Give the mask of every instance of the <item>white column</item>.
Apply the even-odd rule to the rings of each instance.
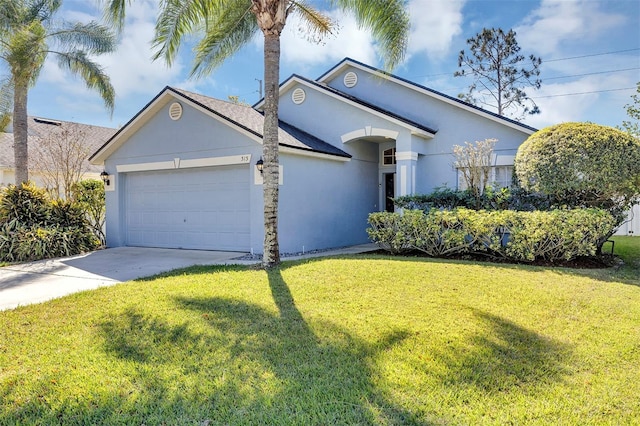
[[[397,151],[396,156],[398,183],[399,196],[410,195],[415,193],[416,185],[416,168],[418,156],[418,152],[406,151]]]

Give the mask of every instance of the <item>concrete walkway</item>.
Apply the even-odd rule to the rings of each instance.
[[[72,257],[46,260],[8,266],[0,269],[0,311],[14,308],[20,306],[42,302],[77,292],[111,285],[130,280],[154,275],[176,269],[196,265],[255,264],[260,261],[236,260],[245,253],[229,252],[128,247],[117,247]],[[283,259],[294,260],[303,258],[360,253],[376,249],[372,243],[340,249]]]

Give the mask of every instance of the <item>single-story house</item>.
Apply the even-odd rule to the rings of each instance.
[[[439,186],[457,187],[458,173],[453,165],[452,146],[489,138],[497,139],[494,158],[494,178],[509,183],[514,158],[519,145],[536,129],[348,58],[313,80],[295,74],[281,84],[279,90],[280,195],[279,204],[279,245],[283,252],[295,252],[365,243],[368,213],[394,209],[389,197],[430,191]],[[103,166],[109,177],[106,195],[107,209],[106,229],[108,246],[137,246],[223,250],[261,253],[263,243],[263,198],[261,174],[256,165],[262,154],[263,101],[253,107],[232,103],[167,86],[97,151],[89,158],[93,164]]]
[[[115,134],[117,129],[39,117],[29,116],[28,121],[29,179],[37,185],[60,195],[65,195],[63,185],[60,181],[62,171],[58,166],[62,163],[66,163],[80,171],[81,179],[99,179],[102,167],[91,164],[88,160],[89,156]],[[6,130],[0,133],[0,187],[4,187],[15,183],[14,136],[11,124]]]
[[[497,139],[493,161],[493,179],[506,185],[511,181],[512,167],[517,149],[536,129],[348,58],[313,80],[294,74],[279,86],[279,144],[280,168],[279,239],[281,252],[296,252],[366,243],[368,213],[394,209],[389,197],[427,192],[444,185],[458,187],[458,172],[453,164],[453,146],[491,138]],[[220,100],[167,86],[89,159],[109,174],[106,196],[107,209],[106,228],[108,246],[135,246],[222,250],[261,253],[263,244],[263,203],[262,176],[256,165],[262,154],[263,100],[252,107]]]

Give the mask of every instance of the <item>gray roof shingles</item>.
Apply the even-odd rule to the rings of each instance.
[[[30,153],[36,150],[40,141],[44,138],[52,137],[73,126],[77,130],[84,133],[89,152],[93,152],[108,140],[116,133],[117,129],[71,122],[28,116],[28,144]],[[0,168],[13,169],[15,166],[13,146],[14,140],[14,135],[10,132],[0,132]],[[102,168],[87,163],[88,170],[92,172],[99,172]]]
[[[180,89],[168,87],[168,89],[195,102],[213,113],[227,120],[232,123],[241,127],[257,136],[262,137],[264,118],[263,114],[251,107],[247,105],[233,103],[217,99]],[[332,145],[283,121],[279,121],[279,145],[303,150],[349,158],[351,155]]]

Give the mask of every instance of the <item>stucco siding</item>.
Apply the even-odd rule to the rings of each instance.
[[[109,162],[120,164],[128,164],[172,160],[177,157],[184,159],[188,159],[235,155],[241,147],[253,148],[259,144],[226,124],[210,117],[195,109],[183,104],[183,115],[178,121],[172,121],[168,114],[169,104],[164,107],[144,124],[135,134],[115,151],[109,158]]]
[[[385,118],[379,117],[312,88],[301,85],[295,85],[281,95],[279,105],[279,113],[281,119],[341,149],[357,158],[359,153],[352,143],[342,143],[342,135],[369,127],[385,129],[400,133],[408,134],[409,130],[391,122]],[[302,104],[296,105],[291,98],[291,93],[299,87],[306,91],[306,99]]]
[[[530,136],[527,132],[487,118],[460,107],[429,96],[387,79],[381,79],[361,70],[348,68],[327,83],[336,89],[407,118],[437,131],[433,138],[427,139],[412,134],[405,128],[344,102],[316,89],[299,84],[290,86],[280,97],[280,114],[284,120],[305,130],[346,151],[358,158],[352,143],[341,143],[341,136],[367,126],[384,128],[398,132],[396,143],[398,152],[410,151],[419,153],[416,171],[415,193],[425,193],[444,185],[455,189],[457,184],[457,174],[453,164],[453,146],[488,139],[498,139],[494,154],[507,157],[514,157],[520,144]],[[358,85],[348,89],[343,83],[343,75],[349,71],[355,71],[358,75]],[[306,91],[306,100],[297,106],[291,99],[291,93],[299,87]]]
[[[378,161],[354,160],[347,162],[339,162],[288,155],[282,155],[281,160],[284,172],[284,184],[280,188],[279,229],[282,252],[296,252],[349,245],[365,243],[369,240],[366,233],[368,213],[378,210]],[[376,148],[368,145],[369,150]]]
[[[282,173],[279,198],[279,239],[281,252],[290,253],[365,243],[368,239],[366,232],[368,214],[385,209],[385,197],[428,192],[441,185],[457,188],[457,172],[453,164],[453,146],[490,138],[499,139],[494,152],[503,159],[511,159],[531,131],[516,124],[432,96],[398,81],[378,78],[350,62],[328,82],[330,87],[295,76],[281,86],[279,109],[281,124],[280,164]],[[262,155],[260,114],[250,109],[169,88],[128,125],[116,142],[104,149],[99,160],[105,159],[105,167],[112,179],[112,189],[107,191],[107,243],[111,246],[127,244],[127,220],[140,213],[176,226],[175,234],[185,222],[175,222],[180,217],[166,218],[152,209],[141,208],[134,212],[127,211],[127,204],[137,203],[134,185],[137,174],[139,191],[153,197],[154,193],[166,200],[172,197],[153,186],[153,177],[170,181],[180,173],[185,193],[189,184],[184,177],[198,179],[198,173],[181,172],[185,168],[202,167],[201,172],[216,174],[216,167],[240,166],[248,188],[236,190],[248,204],[240,209],[243,213],[243,243],[236,248],[262,254],[264,233],[262,177],[254,165]],[[182,116],[174,122],[169,115],[170,104],[178,99],[183,108]],[[358,83],[350,89],[343,82],[344,73],[354,70],[358,75]],[[292,95],[296,89],[304,89],[304,98],[294,102]],[[206,199],[208,193],[194,189],[195,198]],[[202,200],[205,210],[217,215],[218,209],[207,209],[207,200]],[[200,199],[182,200],[197,207]],[[164,203],[160,207],[166,211],[175,211]],[[167,236],[166,245],[171,246],[173,240]],[[206,248],[208,241],[201,241],[200,247]],[[176,214],[188,215],[179,208]]]
[[[224,123],[212,118],[197,110],[183,104],[183,116],[176,121],[170,119],[168,112],[169,105],[165,106],[136,131],[130,138],[109,156],[105,163],[105,168],[111,176],[114,191],[106,191],[107,213],[106,217],[107,245],[113,247],[127,244],[126,216],[127,212],[126,198],[128,181],[128,172],[117,172],[118,167],[136,165],[167,163],[175,163],[177,168],[185,164],[184,160],[193,160],[245,155],[250,156],[249,164],[246,168],[247,182],[253,182],[254,165],[261,154],[262,146],[248,136]],[[249,192],[250,204],[256,201],[255,189],[250,185]],[[251,214],[255,214],[255,209],[250,205]]]
[[[530,135],[524,129],[520,130],[487,118],[465,109],[424,94],[388,79],[382,79],[362,70],[352,69],[346,69],[327,84],[348,94],[371,103],[437,130],[436,137],[426,145],[428,155],[452,152],[452,146],[489,138],[499,139],[496,149],[505,150],[515,150]],[[346,88],[342,82],[344,74],[352,70],[358,74],[358,84],[352,88]]]

